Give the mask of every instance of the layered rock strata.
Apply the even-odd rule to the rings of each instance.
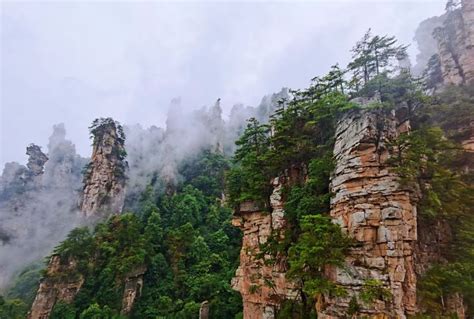
[[[331,184],[331,190],[334,195],[331,201],[331,216],[334,222],[340,225],[343,231],[355,240],[356,245],[350,251],[346,258],[344,267],[339,269],[329,269],[328,274],[335,283],[343,287],[349,293],[343,297],[325,296],[324,301],[318,305],[318,318],[340,318],[340,314],[347,314],[351,299],[358,301],[360,315],[381,318],[405,318],[416,311],[416,278],[413,260],[413,252],[417,234],[416,206],[412,202],[410,192],[401,187],[398,176],[390,169],[389,160],[391,153],[389,143],[397,137],[400,131],[405,131],[409,126],[407,122],[401,122],[392,114],[380,111],[366,110],[354,110],[341,119],[337,127],[334,154],[336,165]],[[377,280],[385,291],[389,292],[390,297],[385,300],[378,300],[366,305],[359,296],[369,278]]]
[[[122,304],[121,315],[128,316],[131,312],[134,304],[136,300],[140,297],[143,286],[143,276],[146,270],[146,266],[141,266],[143,267],[138,267],[131,272],[127,274],[125,281],[125,285],[122,300]]]
[[[84,280],[82,276],[76,272],[77,263],[72,258],[64,261],[57,255],[53,255],[51,258],[47,268],[47,275],[42,280],[27,318],[30,319],[48,319],[55,304],[60,301],[67,303],[71,303],[83,284]]]
[[[443,26],[435,29],[434,36],[438,43],[438,54],[442,72],[443,82],[446,84],[453,84],[458,85],[471,83],[474,79],[474,0],[461,0],[461,8],[448,10]]]
[[[270,199],[271,213],[263,209],[253,202],[245,202],[241,204],[238,213],[234,215],[233,225],[240,228],[243,233],[243,240],[240,255],[240,263],[231,286],[240,293],[243,301],[243,318],[248,319],[269,319],[274,318],[275,314],[283,300],[296,298],[295,286],[285,278],[287,269],[285,261],[277,257],[275,263],[265,263],[273,257],[267,256],[259,256],[261,252],[260,246],[266,243],[269,237],[285,227],[286,223],[284,218],[283,203],[281,196],[282,180],[276,177],[273,182],[274,191]]]
[[[119,124],[111,119],[105,119],[94,132],[93,150],[91,160],[87,167],[84,178],[84,187],[82,200],[80,208],[86,217],[103,217],[108,215],[121,213],[124,204],[125,192],[125,175],[127,167],[127,163],[124,159],[125,155],[124,141]]]

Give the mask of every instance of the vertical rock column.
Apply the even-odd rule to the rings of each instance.
[[[461,8],[448,12],[446,16],[447,17],[442,27],[436,28],[434,34],[438,44],[438,53],[440,60],[441,67],[443,75],[443,82],[446,84],[455,84],[455,85],[471,83],[474,79],[474,0],[461,0]]]
[[[460,64],[463,66],[466,83],[474,84],[474,0],[462,0],[461,15],[462,13],[464,38],[462,44],[463,48],[463,52],[460,59]]]
[[[398,131],[407,129],[407,123],[399,123],[393,114],[374,110],[356,110],[349,113],[338,123],[334,153],[336,164],[334,175],[331,184],[331,191],[335,194],[331,200],[331,217],[356,243],[346,258],[344,269],[329,269],[330,277],[338,284],[344,287],[348,294],[344,297],[325,296],[324,302],[318,306],[319,318],[340,318],[342,314],[347,314],[351,298],[357,300],[360,308],[359,314],[371,317],[384,318],[406,318],[406,314],[413,314],[416,309],[416,278],[413,266],[413,246],[417,238],[416,217],[416,207],[411,201],[409,192],[401,188],[398,177],[390,168],[387,161],[391,155],[387,144],[398,136]],[[377,279],[391,295],[387,300],[376,300],[372,303],[364,304],[359,295],[367,279]]]
[[[125,280],[125,285],[122,300],[122,304],[121,315],[128,316],[131,312],[134,304],[136,300],[140,297],[143,286],[143,277],[147,267],[143,266],[136,267],[136,268],[127,274]]]
[[[107,118],[94,123],[92,131],[93,139],[93,151],[91,160],[87,167],[84,178],[84,185],[82,202],[80,206],[81,210],[86,217],[101,217],[113,214],[117,214],[121,213],[123,207],[125,194],[125,172],[127,167],[127,163],[124,159],[125,155],[124,142],[124,136],[120,125],[111,119]]]
[[[295,298],[294,286],[285,278],[286,268],[285,261],[277,259],[275,263],[265,264],[264,259],[259,257],[260,245],[265,243],[274,230],[276,231],[285,227],[283,204],[281,197],[281,184],[278,178],[273,181],[274,190],[270,200],[272,213],[263,210],[253,202],[245,202],[240,205],[239,212],[233,217],[233,225],[243,230],[243,240],[240,255],[240,263],[232,282],[232,287],[242,295],[243,303],[243,318],[248,319],[273,319],[278,308],[283,300]]]
[[[83,276],[79,274],[75,273],[77,266],[76,262],[71,259],[64,261],[57,255],[53,255],[48,265],[46,277],[41,282],[27,319],[48,319],[56,302],[61,301],[67,303],[71,303],[84,282]]]

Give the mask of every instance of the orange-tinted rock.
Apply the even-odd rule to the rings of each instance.
[[[394,114],[373,110],[355,110],[346,115],[338,124],[334,154],[336,165],[330,188],[334,194],[331,203],[331,217],[347,234],[355,239],[359,244],[352,248],[346,259],[345,269],[334,269],[332,276],[336,283],[344,287],[348,294],[344,297],[333,297],[325,296],[325,302],[318,314],[318,318],[339,318],[347,313],[351,298],[358,295],[367,279],[378,279],[391,293],[390,302],[376,301],[369,306],[359,301],[361,308],[359,314],[373,318],[405,318],[416,311],[416,280],[412,255],[414,243],[417,239],[416,224],[416,208],[412,201],[410,191],[402,189],[398,177],[388,164],[391,153],[389,143],[399,135],[400,130],[404,132],[409,129],[409,122],[399,123]]]
[[[124,141],[120,134],[118,124],[109,118],[102,125],[102,129],[95,134],[94,139],[92,157],[85,173],[83,195],[80,208],[86,217],[102,217],[121,213],[124,204],[125,194],[125,171],[128,165],[126,161],[122,158],[125,151],[124,146]]]
[[[136,300],[140,297],[143,286],[143,276],[146,270],[146,266],[142,266],[135,269],[127,274],[125,280],[125,285],[123,294],[122,301],[121,315],[128,315],[131,311]]]
[[[58,255],[53,255],[48,265],[46,276],[41,282],[30,311],[28,314],[28,319],[44,319],[48,318],[54,306],[58,301],[62,301],[66,303],[71,303],[76,295],[79,291],[84,281],[82,275],[75,273],[77,264],[74,260],[70,259],[64,262]]]
[[[245,319],[269,319],[274,318],[275,310],[279,308],[281,302],[286,299],[295,298],[294,285],[286,279],[285,274],[287,270],[285,261],[277,257],[274,263],[265,263],[272,258],[267,256],[259,257],[260,245],[265,243],[273,232],[285,227],[283,205],[280,194],[282,185],[275,178],[274,191],[270,199],[272,213],[267,212],[258,207],[255,203],[247,202],[242,204],[238,214],[234,216],[233,225],[241,228],[243,232],[243,240],[240,255],[240,263],[231,286],[242,294],[243,304],[243,314]]]

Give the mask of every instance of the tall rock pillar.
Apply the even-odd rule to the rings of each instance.
[[[391,155],[388,143],[398,136],[399,131],[409,128],[408,122],[400,123],[394,115],[383,111],[362,109],[349,112],[338,123],[334,153],[336,164],[334,175],[331,184],[331,190],[334,194],[331,203],[331,216],[334,222],[340,225],[343,231],[355,240],[355,244],[346,258],[344,268],[328,270],[330,278],[349,293],[343,297],[325,296],[324,301],[318,306],[319,318],[340,318],[342,314],[348,314],[350,303],[358,302],[358,314],[374,318],[405,318],[416,311],[416,278],[413,262],[413,248],[417,238],[416,207],[411,200],[410,192],[401,187],[398,176],[391,170],[388,161]],[[383,300],[376,300],[366,305],[359,296],[370,279],[374,279],[391,295]]]
[[[94,216],[98,217],[121,213],[123,207],[125,194],[126,169],[128,165],[125,159],[126,154],[124,146],[125,137],[121,125],[117,122],[110,118],[95,120],[90,129],[93,140],[93,150],[90,163],[87,165],[84,177],[84,185],[82,201],[80,208],[86,217]]]
[[[243,231],[243,240],[240,255],[240,263],[232,282],[233,289],[240,292],[243,302],[243,319],[273,319],[283,300],[296,298],[295,285],[286,279],[286,273],[287,269],[285,261],[277,257],[275,263],[266,263],[265,259],[273,258],[269,256],[259,256],[261,252],[260,246],[267,242],[273,231],[278,231],[284,229],[286,222],[284,218],[283,203],[281,196],[283,178],[276,178],[273,182],[274,191],[270,198],[271,212],[265,211],[255,203],[250,201],[241,203],[239,211],[235,214],[232,223]]]
[[[438,53],[442,72],[443,82],[446,84],[453,84],[457,85],[473,83],[474,79],[474,0],[462,0],[460,8],[448,10],[443,26],[435,29],[434,36],[438,43]]]

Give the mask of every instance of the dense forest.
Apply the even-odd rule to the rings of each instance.
[[[469,126],[474,110],[474,88],[470,86],[450,86],[434,93],[430,84],[437,70],[428,70],[422,78],[414,77],[402,63],[406,58],[406,46],[399,45],[394,37],[372,35],[369,30],[353,49],[353,59],[345,69],[335,64],[326,75],[313,78],[309,88],[291,91],[291,99],[282,102],[267,124],[250,117],[246,128],[236,142],[237,148],[232,158],[217,150],[203,149],[198,156],[186,159],[178,168],[182,179],[174,186],[165,185],[166,181],[154,179],[138,199],[135,210],[111,217],[94,226],[74,229],[52,254],[60,257],[64,264],[74,260],[77,264],[73,271],[60,275],[72,278],[82,274],[84,284],[72,303],[57,302],[49,318],[121,318],[122,295],[125,277],[137,269],[144,269],[143,289],[128,318],[197,318],[202,301],[209,302],[210,318],[242,318],[241,295],[230,287],[239,261],[242,234],[230,224],[233,213],[245,201],[255,201],[264,209],[270,210],[271,179],[279,176],[289,169],[297,167],[305,173],[284,186],[285,217],[288,224],[283,233],[275,232],[261,248],[266,264],[284,256],[288,267],[287,277],[298,284],[298,299],[284,300],[277,314],[277,318],[316,318],[316,303],[323,294],[344,295],[345,291],[325,276],[324,268],[329,265],[342,266],[346,254],[356,243],[331,221],[329,214],[331,197],[330,184],[334,168],[333,150],[336,126],[342,115],[362,107],[387,115],[403,105],[412,130],[402,135],[390,145],[399,155],[390,159],[392,169],[400,175],[403,185],[419,195],[418,205],[419,217],[426,225],[442,222],[452,226],[452,239],[444,253],[444,262],[432,266],[419,281],[418,288],[421,303],[427,311],[418,318],[447,318],[442,297],[459,292],[468,304],[469,315],[474,315],[474,212],[473,171],[467,168],[470,162],[460,143],[465,137],[459,128]],[[0,318],[24,318],[36,292],[43,264],[37,263],[23,270],[6,296],[0,298]],[[357,314],[360,305],[390,298],[390,292],[376,280],[367,280],[359,296],[351,301],[347,318]]]

